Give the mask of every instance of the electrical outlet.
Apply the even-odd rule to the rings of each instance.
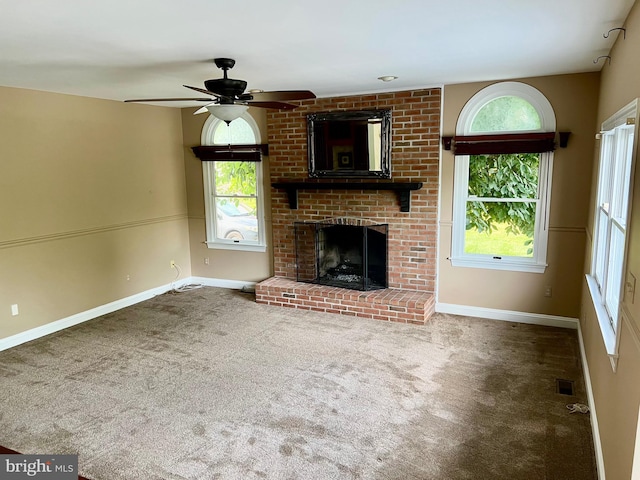
[[[547,297],[552,297],[552,287],[550,286],[546,286],[544,292],[544,296]]]
[[[207,257],[205,258],[204,259],[204,263],[205,265],[209,265],[209,258]]]
[[[176,261],[172,260],[170,262],[170,268],[175,268],[175,262]]]
[[[13,316],[16,316],[20,313],[19,312],[18,304],[12,304],[11,307],[11,312]]]
[[[126,280],[129,281],[130,281],[130,275],[126,275]]]

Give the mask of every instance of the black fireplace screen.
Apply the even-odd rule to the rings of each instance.
[[[387,289],[387,238],[388,224],[368,225],[350,225],[331,222],[295,222],[295,233],[297,276],[298,281],[359,290]]]

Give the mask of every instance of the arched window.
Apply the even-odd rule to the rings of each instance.
[[[264,251],[265,245],[262,185],[262,162],[230,161],[203,161],[203,173],[206,217],[207,245],[211,248]],[[228,124],[212,116],[206,121],[202,131],[201,144],[207,145],[260,144],[260,134],[256,123],[250,115],[246,114]]]
[[[512,152],[512,147],[505,148],[505,153],[484,153],[455,156],[453,233],[452,244],[452,265],[459,266],[538,272],[543,272],[546,266],[549,203],[550,198],[553,151],[533,152],[523,145],[523,151]],[[526,84],[515,82],[502,82],[485,88],[472,97],[462,110],[455,133],[461,136],[484,136],[491,142],[491,135],[500,135],[506,146],[510,134],[555,132],[555,115],[549,102],[538,90]],[[491,143],[493,151],[497,143]]]

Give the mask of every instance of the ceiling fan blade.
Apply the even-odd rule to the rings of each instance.
[[[203,101],[210,102],[213,100],[210,98],[159,98],[155,99],[128,99],[123,102],[154,102],[175,101]]]
[[[251,92],[248,93],[253,97],[253,100],[260,101],[287,101],[311,99],[316,98],[315,94],[308,90],[289,90],[285,91],[281,91]]]
[[[209,95],[213,97],[222,98],[228,98],[213,92],[197,87],[195,87],[187,85],[182,85],[185,87],[198,92],[202,93],[206,95]]]
[[[209,104],[204,106],[194,112],[193,115],[199,115],[197,114],[207,113],[208,111],[207,107],[210,105],[212,105],[216,103],[211,103]]]
[[[265,108],[280,109],[284,109],[284,110],[297,108],[299,106],[283,102],[273,101],[259,101],[251,100],[249,101],[243,102],[250,106],[254,107]]]

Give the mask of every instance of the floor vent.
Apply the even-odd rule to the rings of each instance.
[[[573,396],[574,394],[574,381],[570,380],[560,379],[556,379],[556,393],[564,395]]]

